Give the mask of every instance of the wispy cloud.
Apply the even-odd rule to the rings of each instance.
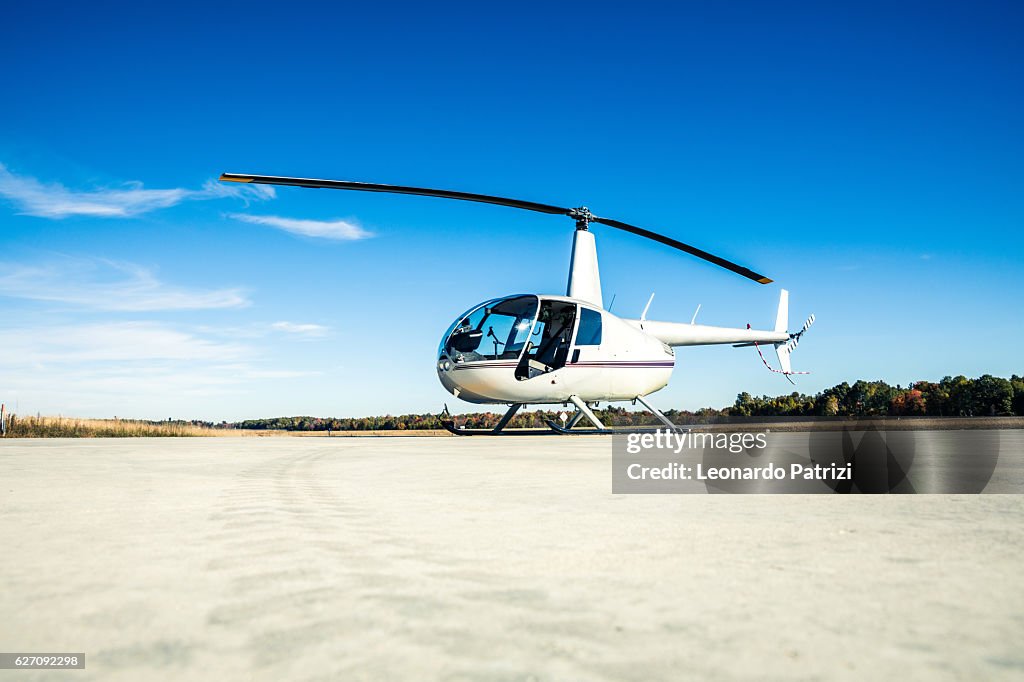
[[[288,379],[318,376],[324,374],[322,370],[301,370],[274,368],[270,369],[256,367],[249,363],[239,363],[227,365],[212,366],[211,371],[228,373],[237,380],[250,379]]]
[[[0,347],[4,348],[0,363],[19,366],[111,361],[126,362],[145,360],[210,361],[236,361],[251,354],[248,348],[237,344],[201,337],[154,322],[116,322],[0,330]]]
[[[193,199],[205,199],[234,198],[242,200],[247,207],[250,201],[261,201],[276,198],[275,188],[265,185],[232,183],[228,184],[211,179],[205,182],[201,190],[194,192]]]
[[[306,236],[338,240],[359,240],[372,237],[373,233],[367,231],[355,222],[348,220],[337,220],[323,221],[298,219],[275,216],[230,213],[228,217],[241,221],[253,224],[263,225]]]
[[[100,188],[89,190],[72,190],[58,183],[44,183],[32,177],[14,174],[4,165],[0,163],[0,196],[10,201],[21,214],[57,219],[73,216],[108,217],[130,217],[177,205],[185,201],[233,198],[245,201],[270,199],[275,196],[274,188],[261,185],[229,186],[209,179],[199,190],[183,188],[147,189],[140,182],[130,182],[119,188]]]
[[[230,288],[203,290],[174,286],[163,283],[149,270],[135,264],[98,260],[68,258],[59,263],[36,266],[0,263],[0,296],[70,304],[98,310],[117,311],[162,311],[237,308],[249,305],[249,301],[239,288]]]
[[[291,334],[314,337],[319,337],[323,336],[328,332],[328,328],[324,326],[316,324],[301,324],[285,321],[280,321],[272,324],[271,327],[275,330]]]
[[[0,400],[20,404],[21,409],[84,416],[133,416],[137,417],[196,416],[239,418],[247,414],[237,407],[256,394],[262,395],[260,409],[282,386],[282,382],[298,381],[321,374],[322,369],[287,366],[268,357],[269,348],[258,343],[240,343],[231,328],[204,330],[151,321],[132,321],[33,325],[15,325],[0,329],[0,378]]]

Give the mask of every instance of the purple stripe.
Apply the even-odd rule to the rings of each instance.
[[[600,362],[592,361],[564,365],[565,368],[642,368],[670,368],[674,367],[674,363],[642,362],[638,361],[630,362]],[[457,364],[452,368],[455,370],[476,369],[497,368],[514,368],[518,366],[518,363],[505,364],[483,363],[473,363],[471,364]]]

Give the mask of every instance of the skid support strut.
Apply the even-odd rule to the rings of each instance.
[[[596,428],[602,431],[606,431],[607,429],[587,405],[587,404],[576,395],[572,395],[569,399],[584,416],[586,416],[589,421],[591,421]]]
[[[565,425],[565,430],[571,430],[584,416],[583,412],[577,408],[573,415],[569,419]]]
[[[673,424],[665,415],[652,405],[642,396],[637,396],[636,400],[638,401],[653,414],[664,424],[670,429],[674,431],[687,431],[690,429],[684,429]]]
[[[512,404],[509,409],[496,426],[492,430],[493,435],[501,432],[507,425],[518,411],[519,409],[523,407],[523,404]]]

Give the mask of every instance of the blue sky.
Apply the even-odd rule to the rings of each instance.
[[[894,383],[953,374],[1024,374],[1020,351],[1024,232],[1024,12],[1019,3],[717,3],[368,5],[223,3],[38,7],[23,3],[6,7],[0,47],[0,260],[0,399],[25,413],[225,419],[292,414],[348,416],[471,407],[452,398],[436,381],[433,357],[440,335],[456,315],[479,300],[514,292],[563,293],[572,234],[569,220],[488,206],[422,198],[282,188],[272,192],[212,182],[221,171],[322,177],[439,187],[579,206],[679,238],[763,272],[778,283],[764,287],[639,238],[596,227],[606,303],[615,295],[614,312],[635,318],[653,290],[652,319],[688,320],[699,303],[704,324],[769,326],[781,284],[791,291],[791,326],[813,311],[819,320],[794,357],[799,389],[811,393],[844,380],[878,377]],[[661,408],[729,405],[739,391],[776,394],[792,390],[781,377],[765,371],[753,349],[682,349],[673,383],[654,398]]]

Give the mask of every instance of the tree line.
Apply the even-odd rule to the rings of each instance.
[[[917,381],[906,387],[891,385],[883,381],[857,381],[851,385],[844,382],[813,395],[796,392],[787,395],[755,397],[746,392],[739,394],[733,406],[718,409],[706,408],[695,411],[669,409],[665,413],[669,419],[681,423],[712,421],[730,417],[809,417],[950,416],[955,417],[1024,415],[1024,377],[1014,375],[1009,379],[986,375],[973,379],[962,376],[946,377],[939,382]],[[224,428],[299,431],[433,430],[442,428],[442,417],[435,414],[407,414],[348,418],[327,418],[304,416],[246,420],[209,426]],[[608,426],[642,426],[656,423],[649,413],[611,406],[594,412]],[[510,424],[511,428],[544,428],[548,419],[559,423],[560,412],[572,413],[571,408],[519,413]],[[457,416],[458,423],[468,428],[490,428],[501,418],[502,413],[488,411]]]
[[[954,377],[947,376],[938,382],[922,381],[915,382],[904,388],[900,385],[892,386],[883,381],[858,381],[851,385],[845,382],[812,396],[798,393],[773,398],[766,396],[756,397],[741,392],[729,413],[736,416],[841,416],[860,417],[883,416],[935,416],[939,417],[1004,416],[1024,416],[1024,377],[1014,375],[1009,379],[985,375],[973,380],[961,375]]]

